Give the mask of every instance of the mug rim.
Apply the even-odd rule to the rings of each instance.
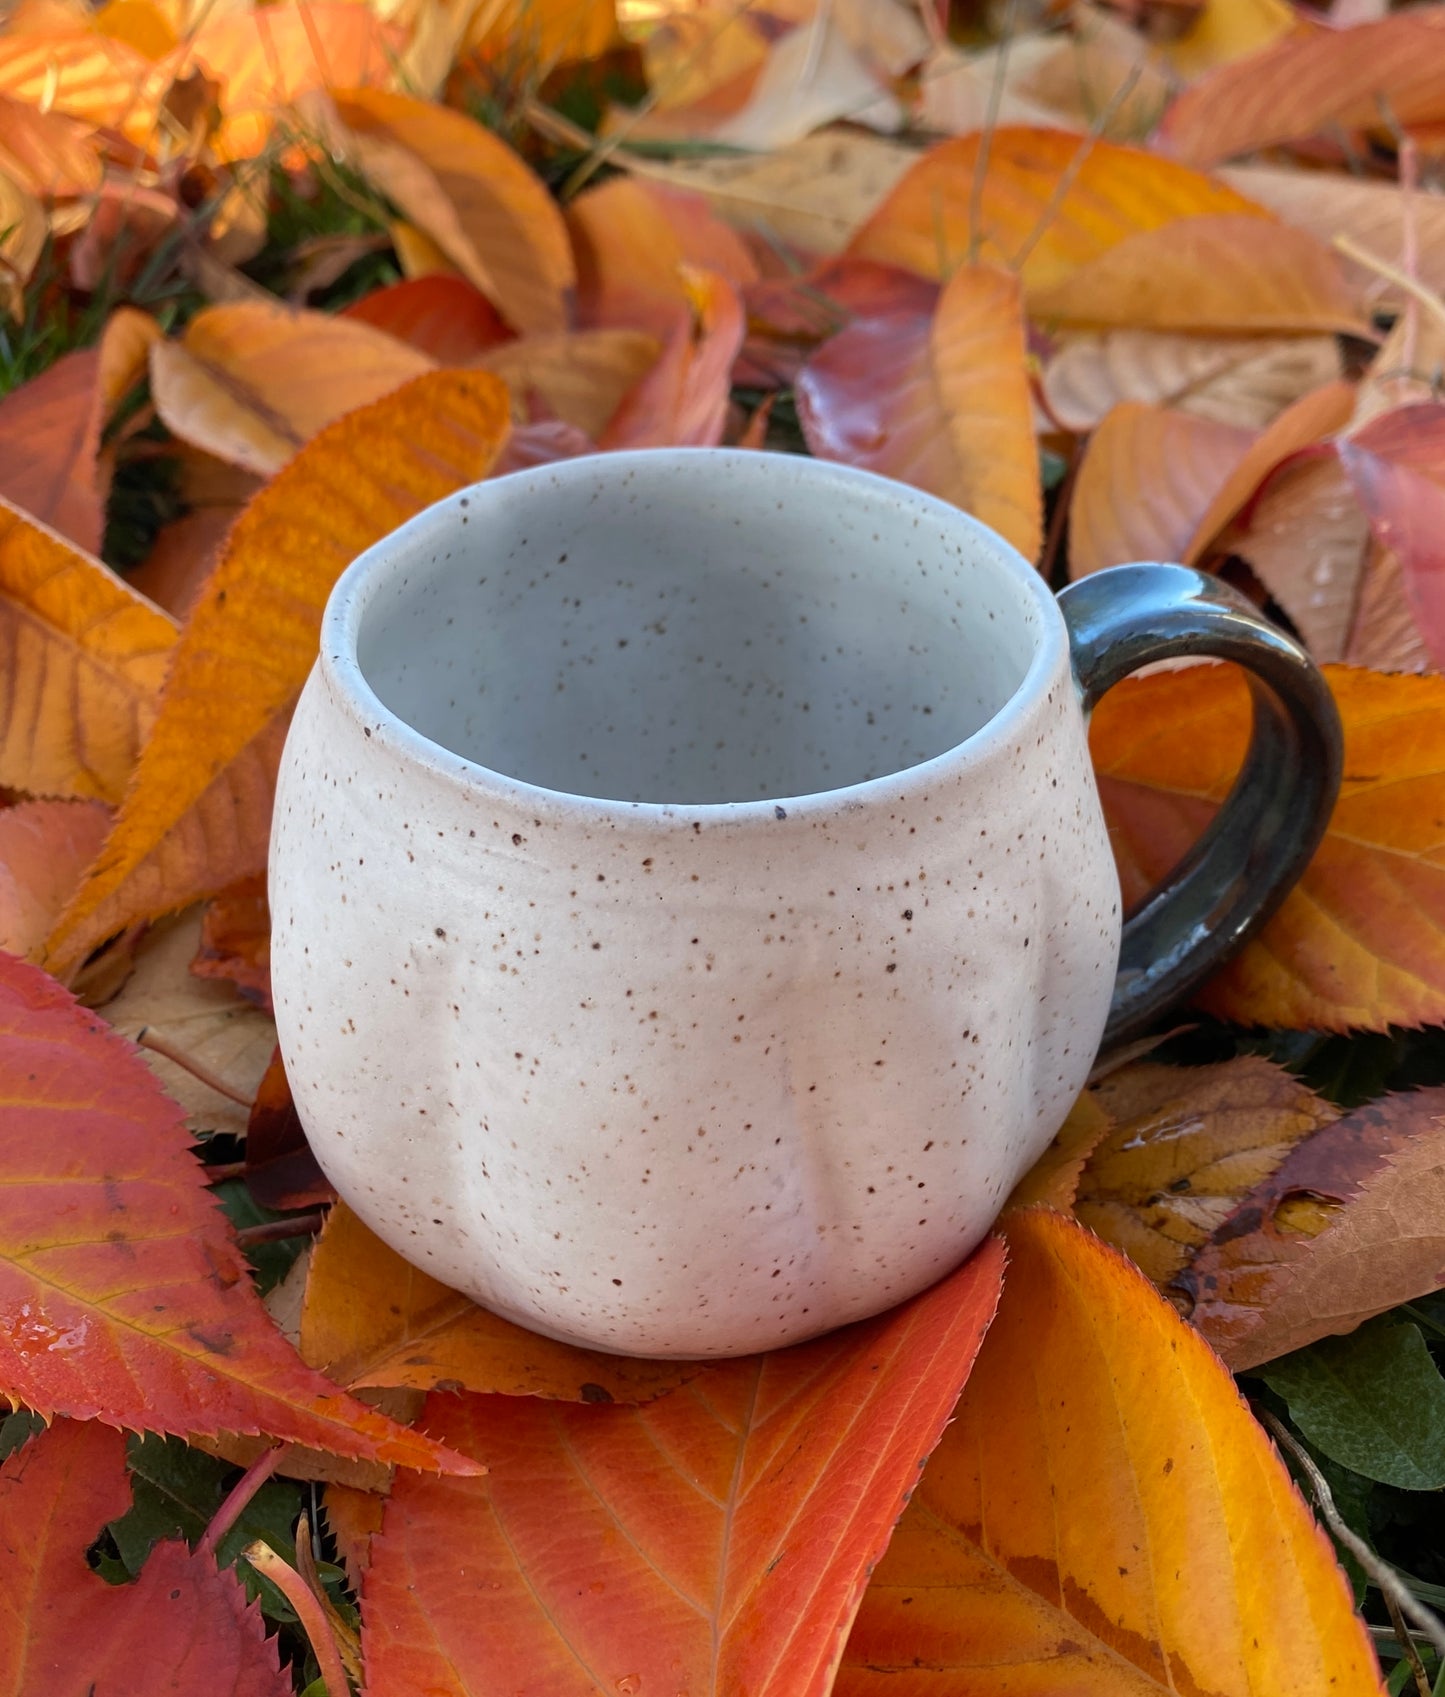
[[[740,823],[866,804],[937,781],[942,774],[978,765],[1010,746],[1060,667],[1070,676],[1068,633],[1057,600],[1040,574],[1005,538],[959,507],[907,484],[863,469],[805,455],[720,447],[689,447],[600,452],[528,468],[467,486],[426,507],[353,558],[334,584],[323,611],[317,668],[334,699],[382,749],[469,792],[487,790],[546,813],[620,822],[665,822],[678,818]],[[1008,578],[1036,608],[1040,618],[1028,666],[1011,694],[976,731],[926,760],[850,784],[798,794],[719,802],[630,801],[585,795],[532,783],[461,755],[417,729],[381,700],[365,675],[357,654],[362,624],[380,584],[408,551],[437,543],[457,529],[460,513],[475,521],[491,490],[504,486],[523,493],[528,485],[555,487],[558,477],[595,476],[599,461],[615,469],[619,479],[637,469],[749,468],[814,479],[817,488],[871,499],[970,534],[971,552]]]

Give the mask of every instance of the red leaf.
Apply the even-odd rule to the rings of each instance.
[[[471,1464],[348,1397],[302,1362],[265,1313],[223,1216],[205,1193],[203,1171],[190,1154],[181,1110],[166,1097],[134,1049],[44,973],[0,953],[0,1079],[6,1100],[6,1138],[0,1148],[0,1394],[34,1409],[179,1434],[264,1433],[347,1457],[426,1468],[473,1471]]]
[[[0,495],[59,532],[87,553],[99,554],[102,537],[104,496],[96,463],[101,427],[97,391],[101,354],[94,348],[65,354],[39,376],[20,386],[0,401]]]
[[[697,324],[682,319],[674,327],[658,361],[625,395],[598,442],[604,450],[658,446],[716,446],[725,428],[731,372],[742,342],[744,323],[740,300],[732,285],[719,275],[701,271],[688,273]]]
[[[1445,667],[1445,406],[1428,402],[1382,414],[1351,435],[1340,439],[1336,447],[1378,540],[1398,557],[1406,596],[1436,667]]]
[[[315,1160],[296,1111],[278,1046],[263,1077],[252,1106],[246,1134],[246,1182],[253,1195],[263,1206],[280,1210],[304,1208],[335,1200],[336,1194]]]
[[[412,346],[445,366],[466,365],[491,347],[512,339],[512,333],[490,302],[466,278],[435,274],[402,281],[372,293],[348,305],[339,316],[357,319]]]
[[[39,951],[59,914],[102,843],[110,825],[111,810],[98,802],[75,800],[31,800],[0,812],[0,948],[25,957]]]
[[[89,1570],[85,1553],[104,1523],[125,1511],[130,1501],[123,1434],[101,1424],[64,1421],[28,1442],[0,1468],[0,1693],[5,1697],[88,1692],[111,1697],[154,1697],[162,1691],[197,1697],[289,1697],[292,1681],[279,1670],[275,1641],[267,1638],[258,1606],[248,1603],[236,1576],[174,1541],[157,1546],[135,1584],[112,1587]]]
[[[271,921],[264,874],[239,881],[207,904],[202,921],[200,946],[189,970],[197,977],[230,981],[249,1000],[270,1011],[272,1007],[270,972]]]
[[[699,1697],[818,1697],[827,1692],[866,1579],[948,1418],[997,1302],[1004,1256],[992,1241],[948,1280],[892,1313],[802,1346],[711,1367],[677,1391],[641,1407],[592,1407],[497,1396],[431,1397],[427,1422],[461,1448],[485,1453],[496,1468],[486,1481],[429,1485],[398,1478],[362,1586],[367,1690],[489,1694],[524,1689],[559,1697],[606,1692],[694,1692]]]

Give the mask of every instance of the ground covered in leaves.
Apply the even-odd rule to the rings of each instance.
[[[988,1697],[989,1693],[1444,1694],[1445,1273],[1445,6],[1338,0],[1324,13],[1276,0],[377,0],[18,0],[0,42],[0,1368],[0,1693],[447,1694]],[[980,515],[1058,583],[1133,558],[1181,559],[1225,576],[1323,662],[1346,729],[1345,785],[1317,858],[1269,927],[1149,1041],[1108,1058],[983,1248],[944,1283],[887,1315],[798,1348],[708,1367],[600,1356],[522,1332],[404,1264],[335,1199],[301,1138],[271,1025],[265,863],[276,764],[331,584],[359,550],[458,486],[584,452],[724,442],[835,458],[913,483]],[[1244,684],[1212,664],[1127,680],[1096,711],[1091,746],[1126,897],[1139,898],[1201,831],[1227,793],[1249,730]]]

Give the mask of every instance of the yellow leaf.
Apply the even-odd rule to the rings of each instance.
[[[7,679],[7,712],[0,726],[0,785],[38,795],[119,801],[153,717],[175,640],[174,621],[128,588],[112,571],[0,500],[0,668]]]
[[[1162,1697],[1182,1692],[1307,1697],[1382,1697],[1374,1654],[1330,1546],[1219,1360],[1134,1267],[1071,1220],[1045,1210],[1028,1210],[1005,1222],[1009,1260],[1003,1299],[958,1406],[866,1591],[835,1688],[838,1697],[919,1697],[1007,1691],[1013,1697]]]
[[[250,302],[213,307],[195,316],[179,342],[158,341],[150,348],[152,395],[162,420],[174,434],[223,460],[263,476],[275,473],[323,426],[434,368],[430,357],[363,322],[334,315]]]
[[[350,560],[423,507],[488,474],[507,433],[507,397],[503,385],[487,372],[434,372],[327,427],[246,507],[188,621],[162,700],[159,718],[109,840],[51,939],[51,967],[86,955],[95,944],[134,921],[157,916],[265,869],[276,769],[290,712],[315,658],[321,614],[332,584]]]
[[[563,215],[545,185],[508,146],[465,114],[407,96],[374,90],[354,90],[334,96],[339,122],[335,143],[348,151],[361,173],[394,203],[408,221],[421,229],[517,330],[537,332],[567,328],[576,276]]]
[[[1064,1210],[1070,1209],[1086,1161],[1093,1150],[1109,1132],[1112,1122],[1093,1090],[1085,1090],[1077,1100],[1063,1126],[1040,1158],[1015,1187],[1006,1204],[1009,1209],[1041,1204]]]

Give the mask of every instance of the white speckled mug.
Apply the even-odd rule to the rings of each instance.
[[[1008,544],[954,508],[906,487],[815,460],[716,449],[581,458],[482,484],[432,508],[362,556],[338,583],[325,615],[320,658],[292,723],[278,792],[271,867],[277,1024],[299,1111],[321,1165],[360,1217],[407,1258],[496,1311],[552,1336],[639,1355],[726,1355],[793,1342],[893,1305],[958,1265],[1067,1114],[1106,1029],[1126,1035],[1195,981],[1277,901],[1317,841],[1338,777],[1338,734],[1327,692],[1303,652],[1219,584],[1176,566],[1130,566],[1075,585],[1060,602]],[[1241,660],[1257,675],[1255,740],[1239,786],[1207,839],[1126,927],[1122,977],[1119,889],[1087,753],[1085,709],[1118,675],[1149,660],[1202,651]]]

